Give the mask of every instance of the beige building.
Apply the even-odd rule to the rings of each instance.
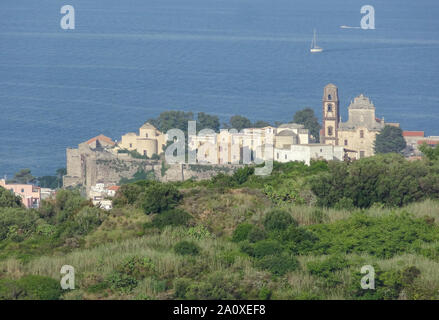
[[[197,163],[222,164],[230,164],[249,163],[257,161],[257,159],[264,160],[272,159],[273,153],[273,147],[275,139],[276,128],[269,126],[264,128],[247,128],[238,133],[236,130],[221,129],[219,133],[200,134],[193,136],[189,136],[189,142],[188,146],[190,151],[196,151]]]
[[[287,148],[292,145],[304,144],[308,144],[310,139],[309,138],[309,130],[304,128],[304,125],[300,124],[293,123],[283,124],[279,126],[276,130],[275,139],[275,148]]]
[[[152,124],[146,123],[139,129],[139,133],[137,134],[133,132],[128,133],[122,136],[121,142],[118,143],[118,148],[132,151],[135,150],[140,154],[145,156],[150,157],[154,154],[161,154],[166,144],[166,135],[159,131]]]
[[[289,123],[281,125],[277,128],[269,126],[262,128],[246,128],[241,131],[222,129],[219,133],[199,134],[195,136],[190,136],[189,145],[189,150],[197,152],[197,163],[224,164],[230,164],[262,162],[262,161],[275,159],[275,150],[281,150],[280,153],[288,153],[287,157],[292,159],[288,161],[294,161],[294,156],[291,155],[292,146],[301,145],[308,145],[310,141],[308,128],[306,130],[302,124]],[[305,153],[298,156],[298,161],[303,161],[310,162]],[[295,152],[302,152],[297,149]]]
[[[341,118],[339,110],[339,103],[338,90],[336,86],[332,84],[328,84],[324,89],[323,102],[323,127],[321,131],[321,142],[325,144],[330,144],[336,146],[343,146],[348,157],[352,159],[356,159],[374,155],[374,144],[377,132],[378,133],[387,125],[399,126],[399,124],[391,123],[385,123],[384,119],[380,119],[376,117],[374,104],[367,97],[362,94],[355,98],[350,104],[348,108],[349,116],[347,122],[341,122]]]

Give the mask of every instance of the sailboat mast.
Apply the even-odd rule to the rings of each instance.
[[[316,29],[314,29],[313,43],[313,47],[314,49],[317,45],[316,38]]]

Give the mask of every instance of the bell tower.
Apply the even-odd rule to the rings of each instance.
[[[338,145],[338,131],[340,118],[339,111],[339,105],[338,88],[333,84],[329,84],[324,87],[323,100],[322,98],[323,112],[322,116],[323,122],[322,135],[321,139],[321,143],[327,144]]]

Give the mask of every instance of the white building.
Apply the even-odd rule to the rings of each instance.
[[[307,144],[303,145],[292,145],[287,148],[274,148],[274,160],[278,162],[285,162],[296,161],[303,162],[309,166],[311,160],[317,160],[321,159],[330,161],[331,160],[343,160],[344,154],[344,148],[341,146],[335,146],[323,144]]]

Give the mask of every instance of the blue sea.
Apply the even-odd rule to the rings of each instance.
[[[364,93],[373,100],[379,117],[388,121],[399,122],[404,130],[425,130],[427,135],[439,135],[439,0],[402,1],[398,0],[111,0],[1,0],[0,8],[0,176],[12,174],[22,168],[30,168],[35,176],[54,174],[56,169],[65,166],[65,149],[102,133],[118,140],[124,132],[134,131],[148,119],[166,110],[201,111],[218,115],[224,123],[231,115],[240,114],[253,120],[290,121],[296,111],[309,106],[321,117],[321,99],[323,86],[331,82],[339,87],[342,118],[346,121],[348,104],[357,94]],[[341,29],[341,25],[359,27],[362,16],[360,10],[363,5],[372,5],[375,9],[375,30]],[[75,30],[62,30],[60,8],[71,4],[75,9]],[[325,51],[320,54],[309,54],[314,27],[317,31],[318,43]]]

